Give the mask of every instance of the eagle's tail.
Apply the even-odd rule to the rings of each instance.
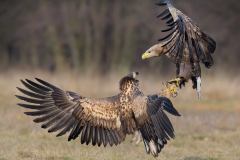
[[[154,157],[158,157],[158,153],[160,153],[162,148],[167,144],[167,140],[163,139],[161,140],[157,138],[154,140],[152,139],[149,141],[143,138],[143,140],[147,154],[151,153]]]
[[[196,77],[197,83],[197,89],[198,95],[198,99],[201,100],[201,77]]]

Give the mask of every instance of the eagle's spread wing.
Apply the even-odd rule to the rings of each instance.
[[[164,110],[176,116],[180,116],[180,115],[174,107],[169,99],[165,97],[159,97],[156,95],[150,95],[148,96],[140,95],[134,99],[133,104],[133,110],[137,123],[139,126],[139,130],[142,136],[145,147],[148,154],[151,152],[154,157],[157,157],[161,150],[167,142],[167,140],[170,140],[169,137],[174,138],[174,130],[172,125],[170,121],[164,111]]]
[[[92,144],[95,145],[101,146],[102,142],[105,147],[108,143],[112,146],[114,142],[115,145],[120,144],[124,137],[122,131],[120,118],[117,110],[115,110],[114,105],[119,102],[116,102],[116,97],[101,99],[89,99],[76,93],[68,91],[64,91],[42,80],[36,78],[36,80],[43,85],[41,85],[29,80],[25,80],[29,83],[21,80],[26,87],[33,92],[31,92],[18,88],[21,92],[35,99],[18,96],[17,97],[22,100],[32,103],[38,104],[39,105],[23,104],[17,104],[23,107],[38,110],[34,112],[25,112],[26,115],[37,116],[43,116],[33,120],[37,123],[41,122],[45,122],[42,126],[42,128],[47,128],[51,127],[47,132],[54,132],[62,129],[58,136],[64,135],[64,134],[72,129],[68,139],[69,140],[77,138],[81,132],[81,143],[89,144],[92,140]]]
[[[141,132],[147,153],[152,153],[155,158],[169,139],[169,137],[174,138],[174,129],[164,110],[176,116],[180,116],[168,98],[156,95],[144,96],[138,87],[130,88],[124,92],[112,97],[95,99],[90,99],[73,92],[68,91],[64,91],[55,86],[37,78],[36,79],[40,84],[34,82],[26,79],[26,82],[21,80],[21,81],[30,91],[18,88],[23,94],[34,98],[29,98],[21,96],[16,96],[20,99],[32,103],[38,104],[39,105],[25,104],[17,104],[26,108],[39,110],[34,112],[25,112],[26,115],[37,116],[42,116],[33,120],[37,123],[45,122],[42,126],[42,128],[50,128],[47,132],[53,132],[61,130],[56,136],[60,136],[71,130],[68,140],[75,139],[81,134],[81,144],[85,143],[88,145],[92,140],[92,145],[96,145],[101,146],[102,143],[105,147],[109,143],[111,147],[113,144],[117,145],[124,141],[126,134],[132,134],[137,130]],[[129,84],[134,85],[133,81],[130,80]],[[135,80],[136,83],[139,83]]]
[[[183,57],[182,58],[183,51],[185,47],[188,47],[189,51],[189,57],[192,62],[194,61],[192,60],[198,61],[202,61],[205,65],[206,67],[210,68],[213,64],[213,60],[210,54],[214,52],[216,48],[216,44],[214,40],[202,30],[199,28],[197,24],[188,17],[185,15],[180,11],[173,7],[171,3],[167,0],[163,0],[158,3],[155,4],[162,6],[167,6],[168,8],[161,14],[157,17],[163,17],[162,20],[165,20],[170,19],[166,22],[170,28],[162,31],[162,32],[166,32],[172,30],[172,32],[167,36],[158,40],[160,41],[164,40],[170,37],[171,35],[171,38],[161,47],[169,46],[166,48],[168,48],[167,52],[171,58],[175,61],[181,61]]]

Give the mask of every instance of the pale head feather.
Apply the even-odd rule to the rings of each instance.
[[[166,48],[161,46],[165,44],[165,42],[162,43],[160,43],[155,45],[150,48],[142,55],[142,59],[153,57],[157,57],[165,54],[167,50],[165,49]]]

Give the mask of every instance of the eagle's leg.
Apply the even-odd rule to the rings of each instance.
[[[180,81],[181,83],[181,78],[176,78],[178,79],[173,79],[168,81],[169,84],[171,84],[175,83],[176,87],[179,87]]]
[[[142,140],[142,136],[140,131],[135,131],[133,135],[132,136],[132,140],[130,141],[131,143],[135,141],[137,139],[135,146],[136,145],[137,147]]]

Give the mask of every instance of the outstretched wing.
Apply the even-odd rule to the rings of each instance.
[[[184,47],[188,47],[190,60],[193,62],[193,58],[196,61],[202,61],[205,65],[206,67],[210,68],[213,64],[213,60],[210,54],[214,52],[216,48],[216,44],[214,40],[202,30],[199,28],[197,24],[188,17],[185,15],[180,11],[173,7],[171,3],[167,0],[163,0],[158,3],[156,3],[156,5],[165,6],[167,6],[167,8],[163,13],[156,17],[164,17],[160,20],[169,20],[165,23],[171,28],[164,30],[161,31],[163,32],[172,31],[169,35],[159,40],[160,41],[164,40],[170,37],[171,37],[162,47],[168,46],[165,48],[168,48],[167,52],[171,58],[175,61],[181,61]]]
[[[81,142],[82,144],[86,142],[87,146],[92,140],[92,145],[96,145],[101,146],[102,143],[105,147],[109,143],[111,147],[113,144],[117,145],[121,143],[122,140],[124,140],[124,135],[122,131],[120,118],[119,113],[116,106],[120,104],[117,96],[108,98],[98,99],[89,99],[76,93],[68,91],[64,91],[40,79],[36,78],[36,79],[41,85],[32,81],[26,79],[26,82],[22,80],[21,81],[30,91],[18,88],[24,94],[34,98],[29,98],[21,96],[16,96],[20,99],[38,105],[26,104],[17,104],[21,106],[21,107],[38,110],[33,112],[25,112],[26,115],[37,116],[42,116],[33,120],[37,123],[45,122],[42,126],[42,128],[50,128],[47,132],[53,132],[61,130],[56,136],[62,136],[67,132],[71,130],[68,141],[76,139],[81,133]]]
[[[133,106],[133,110],[137,123],[139,126],[139,131],[140,131],[145,145],[146,151],[149,155],[150,151],[154,157],[157,157],[161,150],[167,142],[167,140],[170,140],[169,137],[174,138],[174,130],[172,125],[169,119],[165,113],[164,110],[176,116],[180,116],[180,115],[174,107],[169,99],[165,97],[159,97],[156,95],[145,96],[139,95],[134,101]]]

